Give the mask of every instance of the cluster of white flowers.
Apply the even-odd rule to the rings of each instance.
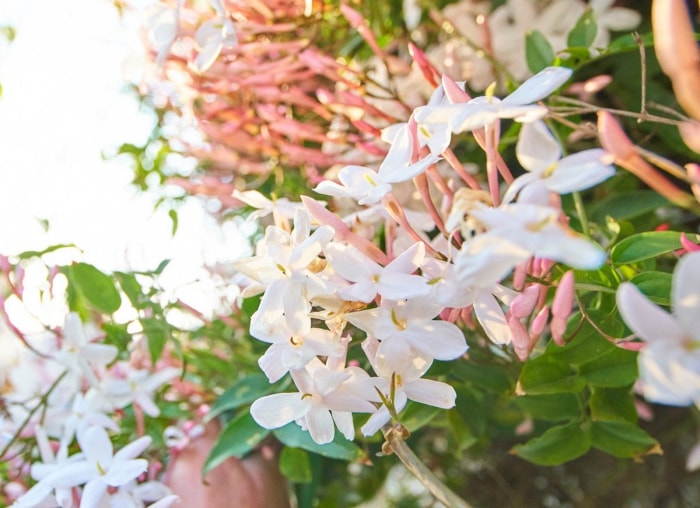
[[[10,466],[19,470],[24,468],[20,442],[13,441],[18,435],[34,437],[40,460],[32,464],[29,473],[37,483],[29,489],[17,482],[4,488],[6,493],[18,499],[12,506],[21,507],[50,506],[73,507],[78,499],[82,508],[105,506],[167,508],[177,499],[166,486],[157,481],[137,483],[137,479],[148,469],[148,460],[136,458],[151,444],[151,437],[142,436],[115,453],[108,431],[118,433],[120,428],[113,414],[132,404],[148,415],[157,417],[159,410],[153,399],[156,388],[180,375],[177,368],[165,368],[152,375],[148,369],[135,368],[129,362],[115,361],[119,352],[115,346],[103,343],[95,326],[83,323],[77,313],[68,313],[64,325],[48,335],[22,337],[33,349],[21,348],[3,368],[3,399],[7,409],[0,417],[0,446]],[[76,442],[82,452],[68,455]],[[19,343],[16,338],[7,336],[2,342]]]
[[[569,80],[569,68],[546,68],[502,101],[491,94],[471,100],[457,83],[445,78],[427,105],[416,109],[408,122],[387,128],[384,133],[391,146],[378,171],[363,166],[348,166],[338,172],[339,183],[324,180],[315,191],[355,202],[355,212],[342,218],[312,198],[304,197],[299,205],[275,208],[275,224],[268,226],[254,256],[236,262],[236,268],[252,279],[243,296],[264,293],[251,319],[250,334],[270,346],[258,363],[272,383],[290,373],[298,392],[267,395],[253,403],[250,413],[260,425],[273,429],[295,421],[319,444],[333,440],[336,426],[348,440],[354,437],[352,413],[372,413],[361,430],[367,436],[375,433],[412,400],[445,409],[455,405],[456,391],[446,383],[423,378],[434,361],[450,361],[464,356],[468,348],[463,331],[454,323],[459,317],[468,321],[471,310],[493,344],[513,344],[518,357],[525,359],[545,329],[549,308],[536,305],[544,285],[502,284],[514,271],[544,276],[555,261],[580,269],[596,269],[606,259],[601,247],[567,227],[566,218],[558,204],[558,194],[587,189],[614,174],[610,158],[602,149],[592,149],[561,159],[561,148],[542,120],[549,110],[538,102]],[[452,161],[453,173],[443,176],[452,135],[471,131],[487,152],[490,194],[482,189]],[[514,181],[496,150],[500,119],[523,121],[517,155],[527,173]],[[424,197],[425,212],[409,210],[394,195],[399,186],[412,179]],[[556,298],[553,310],[558,331],[572,307],[573,278],[566,276],[557,289],[570,295]],[[362,347],[374,376],[346,358],[349,345],[362,333]],[[384,251],[371,241],[372,234],[384,225]],[[511,181],[501,200],[498,171]],[[433,204],[435,191],[426,181],[429,176],[441,191],[441,203]]]
[[[455,79],[467,80],[474,90],[484,90],[496,77],[498,68],[504,70],[515,80],[522,81],[530,76],[525,53],[526,34],[537,31],[548,41],[555,53],[561,52],[567,48],[567,36],[587,9],[591,9],[597,28],[596,36],[591,46],[591,51],[599,51],[610,43],[610,32],[633,30],[641,21],[640,13],[632,9],[615,6],[613,0],[553,0],[538,2],[527,0],[509,0],[489,13],[489,3],[473,0],[463,0],[446,6],[441,15],[449,24],[447,29],[448,37],[440,43],[426,50],[429,58],[444,72]]]

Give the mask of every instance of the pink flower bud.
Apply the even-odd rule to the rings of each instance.
[[[523,318],[529,315],[534,309],[540,294],[540,290],[541,286],[538,284],[531,284],[526,287],[519,295],[514,298],[510,306],[510,310],[513,316],[519,319]]]
[[[566,320],[571,312],[574,300],[574,278],[573,271],[569,270],[562,277],[556,290],[552,306],[552,316]]]
[[[700,251],[700,245],[697,244],[693,242],[688,239],[685,233],[681,233],[681,235],[680,242],[683,248],[686,252],[691,252]]]
[[[543,333],[547,323],[549,316],[549,308],[545,305],[538,313],[531,323],[530,329],[530,333],[533,337],[537,337]]]
[[[508,324],[512,334],[512,341],[515,353],[521,361],[526,361],[531,351],[531,347],[533,343],[529,334],[525,326],[514,316],[512,315],[508,317]]]

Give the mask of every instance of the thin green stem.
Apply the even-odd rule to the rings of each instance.
[[[580,192],[573,192],[572,194],[576,211],[580,221],[582,230],[584,234],[588,235],[590,231],[590,227]]]

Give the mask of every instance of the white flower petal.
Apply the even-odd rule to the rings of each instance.
[[[514,105],[519,105],[532,104],[548,96],[566,82],[570,77],[573,71],[564,67],[547,67],[532,77],[527,80],[517,89],[503,100],[503,104]]]
[[[290,422],[303,417],[311,409],[311,401],[302,397],[302,393],[280,393],[265,396],[257,400],[251,405],[250,412],[253,417],[258,424],[267,429],[272,429],[282,427]]]
[[[104,476],[102,477],[104,482],[108,485],[115,487],[123,485],[137,478],[137,477],[148,469],[148,461],[144,459],[134,459],[130,460],[125,460],[115,461]]]
[[[641,293],[637,287],[630,283],[624,283],[619,286],[616,296],[618,308],[624,320],[631,330],[639,337],[651,343],[657,342],[666,343],[670,347],[681,345],[684,339],[684,333],[673,317],[652,303]]]
[[[310,410],[305,417],[305,421],[312,439],[318,444],[325,444],[330,442],[333,440],[335,432],[335,427],[330,413],[328,409],[314,406]]]
[[[451,408],[455,406],[456,394],[454,388],[447,384],[439,381],[427,379],[418,379],[405,385],[403,389],[409,399],[424,404],[445,409]]]
[[[678,263],[673,276],[673,289],[672,293],[673,311],[683,330],[693,337],[696,341],[700,341],[700,252],[695,252],[684,255]]]
[[[523,167],[530,171],[540,170],[546,168],[557,161],[561,158],[561,146],[554,137],[546,126],[544,122],[540,121],[526,123],[522,126],[516,146],[516,155],[518,160]]]

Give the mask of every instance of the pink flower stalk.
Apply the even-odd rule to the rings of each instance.
[[[651,188],[677,205],[686,208],[692,208],[698,205],[696,201],[691,195],[684,192],[657,171],[636,152],[634,146],[619,124],[611,114],[605,111],[598,111],[598,126],[600,142],[604,149],[615,157],[615,163],[631,172]]]
[[[322,172],[337,164],[362,164],[375,159],[373,140],[378,138],[378,129],[396,121],[407,112],[404,105],[388,113],[366,98],[363,86],[363,72],[340,62],[332,56],[333,44],[327,49],[321,49],[312,42],[317,21],[310,18],[304,2],[286,2],[278,0],[262,0],[252,3],[221,1],[215,14],[205,5],[188,2],[171,8],[173,16],[163,7],[165,14],[154,21],[153,34],[169,31],[173,38],[165,44],[157,39],[151,45],[156,63],[161,64],[165,79],[176,86],[174,97],[167,98],[166,108],[185,118],[193,118],[206,139],[207,145],[196,146],[183,139],[184,151],[211,163],[206,173],[217,180],[233,175],[266,175],[277,166]],[[360,13],[343,4],[339,10],[381,58],[387,59]],[[337,15],[339,42],[350,27]],[[187,188],[191,193],[208,192],[206,188]],[[397,101],[388,95],[387,102]]]

